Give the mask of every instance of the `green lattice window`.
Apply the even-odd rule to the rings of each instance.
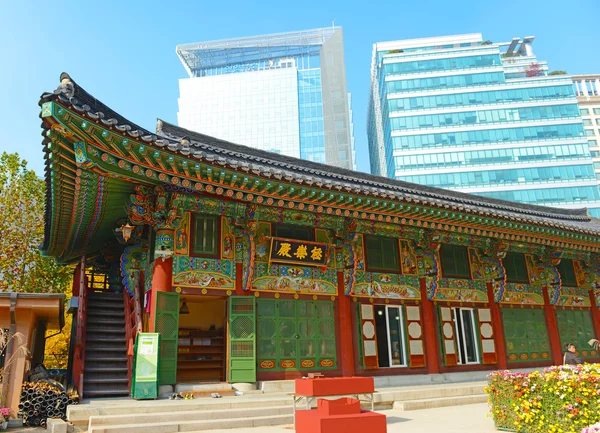
[[[312,370],[335,369],[337,364],[336,357],[335,325],[334,318],[334,303],[329,301],[313,301],[278,299],[259,299],[257,303],[258,320],[257,325],[257,346],[258,368],[262,371],[305,370]]]
[[[527,270],[524,254],[512,252],[508,252],[503,260],[503,264],[506,271],[507,280],[508,282],[523,283],[529,283],[528,275]]]
[[[400,272],[398,240],[394,238],[380,236],[366,235],[364,237],[366,256],[367,270],[372,271],[383,271]]]
[[[467,247],[457,245],[441,244],[440,253],[443,277],[456,278],[470,278],[470,274],[468,254]]]
[[[562,259],[558,267],[557,267],[561,277],[562,285],[564,286],[577,287],[577,282],[575,274],[573,265],[573,261],[569,259]]]
[[[194,214],[193,222],[192,243],[192,250],[194,255],[209,256],[217,256],[218,252],[219,225],[217,216]]]
[[[577,350],[580,354],[582,358],[596,357],[597,353],[588,343],[589,339],[596,338],[593,325],[591,313],[589,310],[565,310],[557,309],[556,312],[558,324],[561,346],[564,349],[567,343],[575,344]]]
[[[549,341],[544,313],[543,309],[529,309],[503,308],[502,313],[505,337],[509,362],[536,362],[550,360],[550,348]]]
[[[273,224],[274,236],[282,238],[298,240],[307,241],[314,241],[314,230],[312,227],[302,226],[291,224]]]

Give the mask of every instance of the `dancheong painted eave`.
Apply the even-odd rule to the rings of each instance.
[[[587,251],[600,251],[600,221],[589,216],[586,209],[560,209],[510,202],[408,183],[293,158],[232,143],[187,130],[159,120],[156,133],[137,126],[95,98],[74,82],[68,74],[62,73],[59,86],[53,93],[44,93],[40,100],[46,168],[47,198],[43,252],[69,262],[84,254],[92,254],[106,248],[118,220],[126,217],[125,206],[136,184],[163,185],[192,194],[201,193],[269,206],[329,214],[338,216],[468,233],[487,237],[542,244],[557,248],[570,248]]]

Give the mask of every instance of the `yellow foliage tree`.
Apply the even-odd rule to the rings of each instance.
[[[18,154],[10,154],[3,152],[0,156],[0,291],[11,291],[41,293],[67,293],[67,302],[71,295],[72,267],[60,265],[54,258],[43,256],[39,248],[43,241],[44,233],[45,182],[36,175],[34,171],[28,169],[26,161],[21,159]],[[62,333],[48,340],[46,355],[53,354],[54,360],[47,356],[49,364],[66,367],[68,355],[68,344],[71,326],[71,317],[67,317],[67,323]],[[65,360],[58,363],[58,357]]]
[[[44,361],[44,366],[49,369],[67,369],[69,350],[69,344],[71,335],[72,317],[69,313],[65,318],[65,325],[63,328],[61,333],[56,335],[56,331],[47,331],[47,336],[54,335],[49,338],[46,341]]]

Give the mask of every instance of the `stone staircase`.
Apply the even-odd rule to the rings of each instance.
[[[83,392],[84,398],[124,397],[129,395],[125,331],[125,316],[123,295],[109,292],[91,292],[88,294],[87,309],[86,337]]]
[[[288,395],[267,396],[261,394],[237,397],[224,397],[219,399],[203,398],[192,400],[175,400],[141,401],[114,399],[109,402],[98,402],[68,407],[68,419],[79,431],[87,429],[88,433],[150,433],[195,432],[218,429],[229,429],[249,427],[260,427],[276,425],[293,424],[292,398]]]
[[[290,395],[284,392],[262,393],[255,391],[254,393],[217,399],[203,398],[188,400],[137,401],[125,399],[115,399],[108,401],[93,401],[87,404],[68,407],[67,415],[70,422],[82,431],[86,429],[90,433],[159,433],[182,432],[204,432],[208,430],[258,427],[293,424],[293,401]],[[486,402],[484,391],[485,382],[475,382],[378,388],[374,396],[375,409],[413,410],[470,404]],[[370,409],[370,403],[363,402],[364,409]],[[299,404],[298,409],[304,408],[304,404]]]

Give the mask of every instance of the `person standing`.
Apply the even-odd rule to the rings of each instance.
[[[575,345],[569,342],[566,346],[566,351],[563,358],[564,364],[565,365],[577,365],[582,364],[582,362],[581,358],[577,356],[576,351]]]

